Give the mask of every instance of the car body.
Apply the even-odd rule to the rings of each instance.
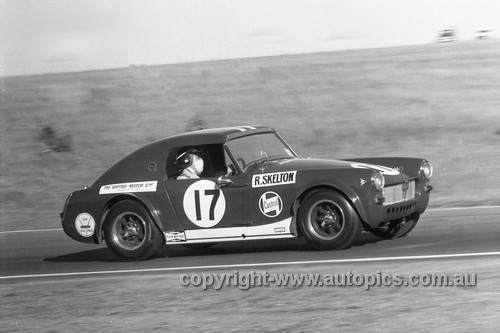
[[[74,192],[67,197],[61,217],[64,232],[77,241],[87,243],[101,243],[104,239],[112,252],[122,259],[142,260],[157,255],[164,245],[181,244],[188,246],[207,247],[217,242],[304,237],[317,249],[342,249],[350,246],[363,229],[385,238],[400,237],[412,229],[428,205],[432,165],[422,158],[374,158],[343,160],[300,158],[274,129],[264,126],[239,126],[195,131],[170,137],[147,145],[128,155],[109,169],[90,186]],[[177,180],[181,171],[176,164],[176,157],[190,149],[195,149],[204,153],[205,167],[200,178]]]

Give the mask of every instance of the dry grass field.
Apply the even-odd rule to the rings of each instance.
[[[39,279],[0,285],[3,307],[0,326],[4,332],[168,332],[172,331],[195,332],[327,332],[335,331],[350,332],[368,331],[373,332],[407,331],[418,332],[448,332],[467,331],[492,332],[498,329],[500,307],[497,296],[500,291],[498,265],[491,259],[450,260],[371,263],[257,268],[256,272],[280,273],[345,274],[373,274],[380,270],[385,274],[441,273],[454,275],[459,272],[477,274],[477,286],[461,287],[434,287],[430,286],[402,287],[373,287],[366,291],[364,287],[305,287],[279,286],[258,287],[242,290],[235,286],[224,287],[219,290],[190,286],[183,287],[180,283],[180,273],[140,274],[135,275],[61,278],[54,280]],[[238,270],[240,274],[250,274],[250,270]],[[234,270],[218,272],[232,274]],[[196,273],[216,273],[211,270]]]
[[[90,184],[105,170],[124,155],[153,140],[179,133],[197,126],[216,127],[229,125],[262,124],[275,127],[301,156],[340,158],[380,156],[411,156],[428,158],[436,166],[431,206],[500,204],[500,190],[496,180],[500,162],[500,42],[492,40],[457,43],[448,45],[434,45],[207,62],[76,73],[0,78],[0,188],[0,230],[11,230],[61,227],[58,216],[67,195],[72,191]],[[71,150],[58,152],[57,147]]]

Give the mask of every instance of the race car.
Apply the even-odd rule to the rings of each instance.
[[[370,158],[345,160],[300,158],[274,129],[266,126],[239,126],[194,131],[166,138],[147,145],[129,154],[106,171],[90,186],[72,193],[67,197],[61,216],[63,229],[68,236],[79,242],[98,244],[105,241],[108,248],[121,260],[144,260],[158,255],[164,246],[181,244],[187,247],[205,248],[220,242],[304,237],[313,247],[323,250],[348,248],[363,230],[384,238],[400,237],[411,231],[427,207],[432,186],[429,182],[434,169],[427,160],[419,158]],[[182,179],[178,156],[193,150],[199,152],[204,161],[203,171],[198,178]]]

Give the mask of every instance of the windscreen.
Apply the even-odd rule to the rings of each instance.
[[[293,151],[274,133],[260,133],[236,138],[228,141],[227,145],[234,157],[242,168],[245,169],[254,164],[263,161],[285,158],[295,158],[297,157]]]

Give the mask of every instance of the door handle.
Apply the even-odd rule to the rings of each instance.
[[[233,185],[235,183],[232,180],[223,176],[221,176],[217,179],[216,184],[220,187],[225,187]]]

